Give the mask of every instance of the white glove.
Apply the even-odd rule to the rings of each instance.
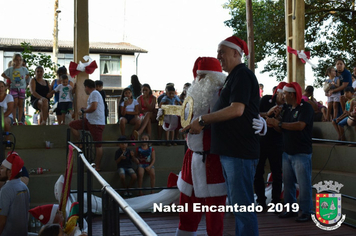
[[[160,117],[163,116],[163,109],[161,108],[159,108],[157,114],[156,120],[159,121]]]
[[[258,119],[254,118],[253,119],[252,128],[256,130],[255,133],[255,134],[259,134],[261,136],[265,136],[267,132],[267,125],[265,119],[263,118],[259,115],[258,114]]]

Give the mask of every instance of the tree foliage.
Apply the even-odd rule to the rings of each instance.
[[[58,64],[56,68],[56,65],[52,60],[50,55],[46,55],[42,53],[38,53],[38,54],[33,53],[33,49],[30,43],[25,42],[21,42],[21,46],[23,49],[22,53],[21,53],[23,58],[26,62],[27,68],[29,72],[30,78],[36,77],[35,76],[35,70],[37,66],[42,66],[44,69],[44,73],[43,78],[53,80],[56,76],[56,69],[59,65]],[[26,98],[30,97],[31,93],[29,87],[27,87],[26,92]]]
[[[37,66],[42,66],[44,69],[44,73],[43,78],[53,80],[56,76],[56,65],[52,60],[50,55],[46,55],[42,53],[33,53],[33,50],[31,44],[26,42],[21,42],[21,46],[23,49],[22,56],[25,61],[26,61],[28,70],[29,70],[30,78],[33,78],[35,75],[35,70]]]
[[[314,77],[315,77],[314,85],[319,87],[325,79],[325,72],[327,67],[333,65],[337,58],[343,58],[346,64],[346,68],[352,69],[356,64],[356,0],[305,0],[305,50],[312,52],[310,56],[319,58],[317,68],[313,68]],[[286,76],[286,44],[285,23],[284,0],[252,0],[255,41],[255,63],[268,59],[262,71],[263,73],[268,72],[270,77],[275,77],[277,81],[283,80]],[[230,10],[231,19],[225,22],[226,25],[234,29],[234,33],[245,40],[247,39],[246,18],[246,0],[229,0],[223,7]]]

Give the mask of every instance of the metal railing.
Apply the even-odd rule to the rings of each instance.
[[[103,235],[120,235],[119,214],[119,206],[125,214],[126,213],[129,218],[132,222],[143,235],[151,236],[156,234],[146,223],[127,203],[101,176],[92,166],[87,160],[81,149],[71,142],[67,142],[77,151],[77,165],[78,197],[77,199],[79,203],[79,225],[81,229],[83,228],[84,208],[84,167],[87,167],[87,206],[88,216],[91,216],[91,183],[92,175],[99,182],[102,187],[102,206],[103,214],[102,223]],[[89,217],[88,226],[88,235],[92,236],[91,217]]]

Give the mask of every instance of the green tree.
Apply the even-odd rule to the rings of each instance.
[[[305,45],[306,51],[310,51],[312,57],[319,57],[317,68],[313,69],[315,78],[314,85],[319,87],[325,79],[325,72],[327,67],[335,64],[334,61],[338,58],[344,58],[347,68],[352,69],[356,64],[356,9],[355,0],[305,0],[305,21],[306,25],[305,34]],[[278,81],[283,80],[286,76],[286,48],[285,27],[284,0],[252,0],[255,40],[255,61],[257,63],[267,58],[267,62],[262,71],[263,73],[268,72],[270,77],[274,77]],[[223,7],[230,10],[231,19],[225,22],[226,25],[234,29],[234,33],[245,40],[247,39],[246,24],[246,0],[229,0]]]
[[[30,77],[31,78],[35,77],[35,70],[37,66],[42,66],[44,69],[44,76],[43,74],[44,79],[54,80],[52,79],[56,78],[56,69],[55,64],[52,60],[50,55],[46,55],[42,53],[38,53],[38,54],[33,53],[33,49],[30,43],[25,42],[21,42],[21,47],[23,48],[23,52],[21,53],[23,58],[26,62]],[[32,95],[28,87],[26,90],[26,98],[30,97]]]
[[[25,42],[21,42],[21,46],[23,49],[22,56],[25,61],[26,61],[28,70],[29,70],[30,78],[33,78],[35,75],[35,70],[37,66],[42,66],[44,69],[44,76],[43,74],[44,79],[48,79],[52,80],[52,79],[56,78],[56,69],[55,64],[52,60],[50,55],[46,55],[42,53],[36,53],[38,54],[33,53],[33,49],[30,43]]]

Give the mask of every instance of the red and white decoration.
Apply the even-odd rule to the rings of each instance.
[[[299,57],[302,62],[303,63],[305,64],[306,63],[310,64],[313,68],[316,68],[316,64],[315,66],[309,59],[310,59],[310,53],[309,51],[299,50],[301,51],[297,50],[296,50],[288,46],[287,45],[287,50],[290,54],[291,53]]]
[[[79,64],[78,64],[74,62],[70,62],[69,68],[70,76],[73,77],[74,77],[80,73],[85,71],[88,74],[92,74],[98,66],[97,67],[96,61],[91,59],[88,55],[87,55],[83,57],[83,59],[88,62],[82,63],[80,60]]]

